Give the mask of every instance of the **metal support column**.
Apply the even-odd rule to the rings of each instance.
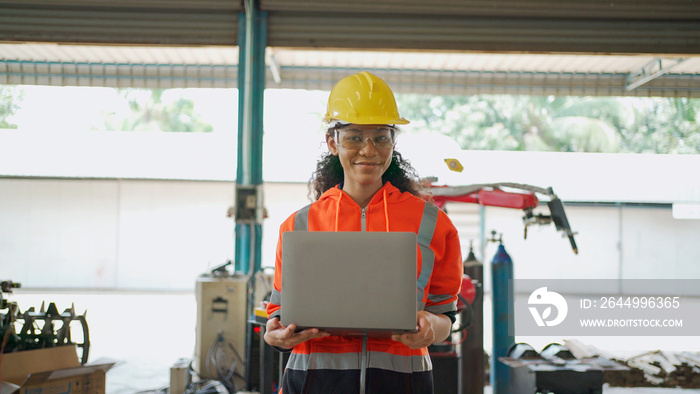
[[[263,105],[265,82],[265,53],[267,33],[267,13],[260,12],[256,0],[245,0],[246,14],[239,14],[239,61],[238,84],[239,88],[238,153],[236,183],[238,196],[241,189],[253,189],[253,202],[256,213],[250,220],[236,220],[236,271],[246,274],[253,274],[261,268],[260,256],[261,244],[262,196],[262,175]],[[236,204],[242,203],[237,199]]]
[[[236,185],[236,211],[241,213],[236,219],[235,241],[236,245],[236,272],[249,276],[248,289],[247,316],[252,318],[255,280],[255,273],[261,270],[261,245],[263,212],[262,167],[263,115],[265,78],[265,53],[267,37],[267,14],[259,10],[258,0],[244,0],[245,13],[239,14],[239,63],[238,84],[239,92],[238,151]],[[253,350],[252,329],[246,331],[246,390],[250,392],[253,388]]]

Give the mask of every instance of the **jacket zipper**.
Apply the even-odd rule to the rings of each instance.
[[[366,209],[367,209],[366,207],[361,209],[361,231],[366,231]]]
[[[366,394],[366,373],[368,366],[368,358],[367,341],[368,337],[366,333],[362,337],[361,363],[360,378],[360,394]],[[367,207],[361,209],[361,231],[366,231],[366,213]]]

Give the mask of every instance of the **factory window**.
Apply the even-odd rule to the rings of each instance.
[[[78,177],[119,178],[146,178],[234,180],[235,176],[237,133],[237,107],[238,93],[236,89],[125,89],[94,87],[12,86],[0,86],[0,145],[13,146],[0,160],[0,175]]]
[[[237,111],[221,111],[221,107],[227,103],[235,108],[237,97],[236,89],[142,89],[120,88],[27,86],[0,86],[0,128],[18,128],[24,130],[54,132],[87,131],[162,131],[185,132],[211,132],[217,129],[229,128],[236,123]]]
[[[479,95],[469,96],[435,96],[409,94],[397,96],[402,115],[412,121],[412,129],[437,131],[453,138],[463,149],[488,150],[583,152],[623,153],[700,154],[700,124],[697,118],[700,113],[700,99],[648,97],[582,97],[560,96]]]
[[[0,86],[0,142],[13,147],[1,160],[0,175],[120,177],[235,180],[238,133],[238,90],[221,88],[153,89],[135,89],[92,87]],[[700,125],[696,119],[700,109],[700,99],[648,97],[584,97],[562,96],[476,95],[466,96],[397,94],[400,111],[412,124],[403,127],[406,134],[436,133],[454,140],[454,146],[469,150],[685,154],[700,154]],[[314,159],[325,151],[322,122],[328,91],[266,89],[265,96],[263,147],[264,151],[263,174],[267,181],[305,182],[313,171]],[[300,157],[310,157],[308,161],[283,161],[292,145]]]

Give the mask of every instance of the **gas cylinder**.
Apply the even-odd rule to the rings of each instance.
[[[470,250],[468,256],[463,263],[464,273],[470,277],[475,287],[476,293],[473,301],[471,307],[473,313],[471,323],[467,328],[467,334],[465,339],[460,346],[462,361],[462,393],[477,394],[482,394],[484,389],[485,371],[485,362],[483,338],[483,265],[475,256],[472,243],[470,243]]]
[[[501,357],[507,357],[508,350],[514,343],[514,335],[509,335],[509,328],[514,326],[513,306],[514,302],[512,289],[513,271],[513,261],[504,247],[501,234],[498,239],[494,238],[497,232],[493,231],[491,241],[499,243],[498,249],[491,263],[492,279],[493,329],[493,345],[491,359],[491,373],[490,380],[494,394],[507,394],[509,382],[509,368],[498,360]]]

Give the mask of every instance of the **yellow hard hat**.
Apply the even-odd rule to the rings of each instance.
[[[385,81],[369,72],[363,71],[341,79],[332,89],[328,102],[327,111],[323,119],[326,122],[338,121],[356,124],[409,124],[408,120],[400,117],[393,92]]]

